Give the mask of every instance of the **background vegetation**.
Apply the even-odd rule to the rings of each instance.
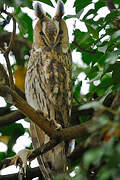
[[[78,21],[84,22],[88,32],[82,32],[80,29],[76,28],[76,21],[74,24],[73,34],[74,38],[70,45],[72,51],[75,50],[81,53],[80,59],[83,63],[80,65],[73,63],[73,70],[72,74],[73,86],[73,104],[71,122],[71,126],[79,124],[89,128],[87,133],[76,139],[76,148],[72,155],[69,158],[69,172],[74,172],[74,176],[69,179],[76,180],[116,180],[120,179],[120,99],[120,0],[98,0],[94,1],[90,0],[75,0],[74,5],[76,15],[68,15],[64,17],[65,19],[73,18]],[[24,7],[32,8],[32,0],[23,0],[19,1],[13,0],[0,0],[0,9],[1,13],[0,18],[0,48],[3,49],[8,46],[10,39],[10,33],[5,30],[7,25],[13,20],[4,10],[9,11],[8,7],[13,8],[13,16],[17,23],[19,31],[15,37],[13,45],[9,54],[14,57],[15,63],[11,66],[15,81],[17,87],[24,91],[24,81],[27,63],[29,58],[29,53],[31,48],[33,35],[32,20],[29,14],[24,13],[22,9]],[[7,152],[0,152],[0,159],[1,161],[8,157],[12,157],[15,153],[13,149],[17,139],[26,132],[29,132],[29,129],[25,129],[22,124],[14,122],[22,118],[28,122],[28,118],[16,110],[13,111],[10,103],[6,102],[6,107],[0,107],[0,141],[5,143],[7,146]],[[80,92],[83,85],[79,77],[83,72],[89,84],[89,92],[85,95]],[[109,8],[109,13],[104,17],[98,17],[99,10],[104,10],[103,6]],[[40,2],[44,2],[50,6],[54,6],[50,0],[39,0]],[[94,8],[87,11],[83,11],[92,3],[94,4]],[[1,73],[0,82],[1,83],[2,75]],[[62,0],[65,4],[66,0]],[[0,178],[4,179],[4,175]],[[31,149],[32,145],[28,148]]]

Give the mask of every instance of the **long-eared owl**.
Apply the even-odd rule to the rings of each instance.
[[[72,83],[71,76],[72,60],[69,45],[68,30],[65,22],[62,18],[64,14],[64,6],[62,2],[58,0],[57,10],[55,15],[52,19],[45,15],[40,3],[35,3],[35,13],[38,18],[38,20],[35,26],[33,39],[34,39],[27,71],[25,83],[25,91],[27,102],[37,111],[42,111],[47,117],[49,121],[54,121],[57,127],[65,128],[69,126],[69,119],[71,114],[72,92]],[[48,180],[53,176],[59,173],[63,173],[66,169],[67,162],[66,161],[66,153],[65,142],[62,142],[55,147],[51,150],[38,158],[40,169],[45,179]],[[34,148],[40,147],[42,145],[48,142],[49,138],[38,126],[31,122],[31,131],[32,141]]]

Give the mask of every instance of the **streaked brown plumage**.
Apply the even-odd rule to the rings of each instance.
[[[69,118],[71,114],[72,92],[71,70],[72,62],[69,46],[68,32],[66,24],[62,17],[64,13],[64,9],[63,5],[61,1],[59,1],[57,11],[55,17],[52,19],[48,18],[44,13],[39,2],[35,6],[35,13],[39,19],[35,26],[34,31],[34,40],[27,71],[25,87],[25,92],[28,103],[34,108],[38,111],[42,111],[48,119],[56,122],[56,124],[60,124],[63,128],[69,126]],[[61,173],[65,171],[66,167],[66,160],[65,143],[63,142],[58,145],[52,150],[42,156],[38,158],[41,170],[45,179],[48,180],[57,173]],[[31,130],[32,140],[34,148],[36,148],[49,141],[49,137],[39,128],[35,124],[31,123]]]

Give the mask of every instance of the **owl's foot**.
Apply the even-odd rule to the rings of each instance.
[[[32,152],[33,151],[26,149],[22,149],[24,150],[20,150],[15,157],[15,163],[14,163],[17,167],[18,165],[20,169],[20,173],[24,175],[25,178],[26,176],[26,172],[27,166],[28,158]],[[29,164],[30,166],[30,163]]]
[[[45,118],[49,121],[51,126],[55,128],[57,130],[61,130],[62,128],[62,126],[53,119],[52,118],[50,119],[49,120],[48,115],[43,112],[42,112],[38,110],[37,111],[38,114],[42,114],[44,117]]]
[[[52,127],[53,127],[57,130],[61,130],[62,128],[62,126],[53,119],[50,119],[50,123]]]

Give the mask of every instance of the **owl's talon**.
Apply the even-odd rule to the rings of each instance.
[[[27,162],[28,157],[29,157],[32,152],[33,151],[26,149],[22,149],[24,150],[20,150],[17,154],[15,160],[15,165],[20,167],[20,171],[24,173],[24,176],[26,176]]]
[[[53,119],[51,119],[50,122],[51,126],[52,126],[57,130],[61,130],[62,128],[62,126]]]

